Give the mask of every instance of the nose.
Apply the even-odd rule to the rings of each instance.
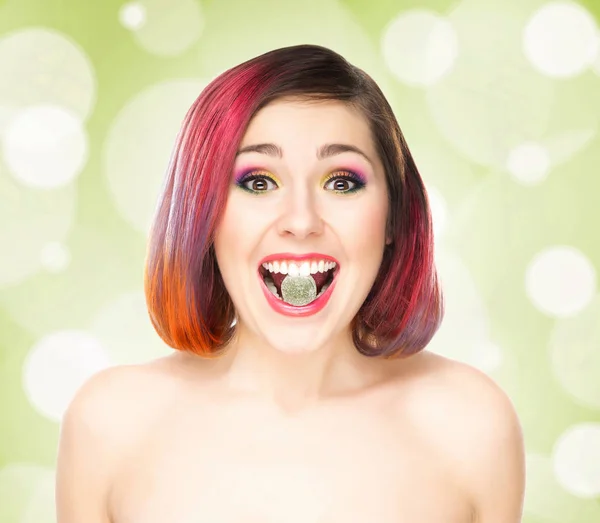
[[[304,239],[310,235],[320,235],[323,230],[323,221],[317,200],[314,194],[305,188],[301,188],[290,192],[287,198],[282,203],[283,207],[277,226],[279,234],[284,236],[290,234],[299,239]]]

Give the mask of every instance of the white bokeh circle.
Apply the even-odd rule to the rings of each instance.
[[[71,182],[80,173],[88,159],[88,151],[87,136],[80,118],[69,110],[57,106],[44,105],[29,107],[20,111],[10,123],[5,132],[3,147],[5,161],[13,176],[26,186],[45,189],[58,187]]]
[[[445,19],[434,11],[423,9],[415,9],[401,13],[388,23],[384,29],[381,39],[381,48],[384,59],[389,69],[398,80],[409,85],[418,86],[427,86],[435,83],[451,70],[458,53],[458,40],[452,25]]]
[[[140,291],[120,294],[96,313],[91,321],[90,330],[96,339],[100,340],[111,361],[118,365],[144,363],[152,359],[165,356],[173,352],[173,349],[164,343],[155,330],[150,320],[144,293]]]
[[[593,301],[578,315],[568,318],[561,318],[556,321],[550,336],[549,351],[553,374],[566,392],[579,403],[590,408],[600,409],[600,295],[596,295]]]
[[[124,5],[119,12],[119,19],[124,26],[132,31],[133,37],[140,47],[150,53],[161,56],[174,56],[183,53],[199,40],[205,25],[204,16],[200,2],[193,0],[141,0]]]
[[[117,115],[108,132],[104,152],[104,171],[108,181],[109,189],[120,213],[136,230],[146,235],[150,229],[160,191],[166,176],[170,158],[176,143],[176,138],[187,112],[206,84],[200,81],[182,80],[162,83],[148,87],[131,99]]]
[[[42,247],[40,254],[41,264],[48,272],[56,273],[64,271],[68,266],[71,260],[71,256],[69,251],[63,243],[59,242],[50,242]]]
[[[553,463],[550,456],[527,452],[526,457],[526,484],[524,506],[525,521],[528,516],[534,516],[535,521],[554,523],[575,522],[579,523],[600,521],[600,505],[594,500],[575,496],[569,492],[559,483],[553,470]]]
[[[32,519],[25,519],[29,514],[43,503],[40,498],[43,492],[53,491],[55,476],[55,470],[35,464],[22,462],[12,462],[0,468],[0,521],[5,522],[34,523]],[[44,508],[49,515],[54,515],[54,507],[46,503]],[[51,519],[44,518],[39,520],[40,523],[51,523]]]
[[[548,150],[543,146],[536,143],[525,143],[516,147],[510,151],[507,161],[507,170],[516,180],[524,185],[534,185],[546,178],[550,167],[550,160]]]
[[[53,473],[40,479],[35,488],[23,513],[22,518],[19,523],[57,523],[56,516],[56,491],[55,487],[56,483],[55,478],[56,474]]]
[[[576,496],[587,498],[594,498],[600,495],[600,423],[580,423],[569,428],[561,435],[555,444],[552,455],[554,472],[559,483],[569,492]]]
[[[597,27],[592,14],[587,11],[585,7],[578,3],[569,1],[556,1],[548,3],[537,9],[528,22],[523,32],[523,50],[525,55],[536,70],[551,77],[562,78],[570,77],[580,74],[593,64],[596,58],[598,51]]]
[[[95,72],[90,59],[80,46],[67,35],[48,27],[25,27],[4,35],[0,39],[0,106],[4,106],[6,111],[37,105],[55,105],[65,108],[83,120],[88,118],[96,102],[96,81]],[[0,134],[10,119],[0,117]]]
[[[55,421],[60,421],[66,409],[80,386],[95,373],[112,364],[100,342],[84,331],[59,331],[48,335],[41,339],[30,349],[23,366],[23,386],[30,402],[39,413],[48,418]]]
[[[569,317],[578,313],[589,304],[596,290],[596,273],[592,264],[582,252],[570,246],[556,246],[545,249],[534,257],[527,267],[525,279],[525,284],[527,295],[537,309],[551,316],[560,317]]]
[[[129,2],[121,7],[119,11],[119,20],[124,27],[131,30],[138,30],[145,24],[147,15],[145,6],[139,2]]]
[[[503,362],[503,354],[501,348],[496,344],[488,340],[487,340],[473,347],[471,357],[469,360],[470,364],[471,364],[483,372],[490,374],[496,372],[501,366]]]
[[[482,297],[468,269],[457,255],[441,248],[436,254],[436,266],[441,284],[444,291],[445,313],[444,320],[433,338],[428,345],[428,349],[441,355],[475,366],[479,365],[482,360],[480,351],[485,348],[489,338],[489,317]]]

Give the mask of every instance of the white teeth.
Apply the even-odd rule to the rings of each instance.
[[[275,285],[269,281],[265,281],[265,283],[267,287],[277,298],[281,299],[281,298],[278,293],[277,289]]]
[[[326,262],[323,260],[318,261],[314,260],[314,261],[297,262],[289,261],[275,261],[267,263],[263,263],[262,266],[270,272],[273,273],[289,274],[293,276],[301,275],[306,276],[310,274],[322,273],[327,271],[336,267],[336,262]]]
[[[310,262],[303,262],[300,266],[300,275],[303,276],[309,276],[311,273],[311,266]]]
[[[325,284],[317,296],[317,298],[323,294],[328,288],[330,286],[331,282],[329,282]]]

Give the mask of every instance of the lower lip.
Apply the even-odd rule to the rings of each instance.
[[[260,272],[258,275],[262,290],[266,298],[272,309],[281,314],[294,317],[302,317],[314,315],[324,308],[328,302],[337,282],[338,269],[331,283],[324,293],[315,300],[309,304],[304,306],[293,306],[286,303],[276,297],[266,286]]]

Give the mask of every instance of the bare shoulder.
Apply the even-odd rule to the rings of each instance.
[[[96,373],[87,380],[76,393],[65,414],[65,420],[77,420],[93,427],[97,432],[104,435],[103,441],[113,444],[115,450],[130,443],[129,439],[136,439],[136,432],[144,430],[174,399],[178,384],[175,376],[169,374],[169,366],[165,363],[166,357],[142,364],[120,365],[110,367]]]
[[[81,521],[92,523],[110,523],[109,500],[111,484],[119,465],[123,450],[128,445],[134,444],[138,432],[148,418],[144,413],[144,408],[134,407],[144,404],[144,393],[149,390],[147,369],[133,365],[107,368],[93,375],[79,388],[62,416],[56,470],[56,510],[58,523],[73,523]]]
[[[444,407],[452,409],[453,414],[468,414],[472,422],[490,420],[489,416],[501,414],[510,416],[515,414],[511,400],[500,386],[488,375],[476,368],[456,360],[453,360],[429,351],[423,351],[414,357],[419,360],[412,367],[411,371],[415,379],[413,381],[415,391],[424,400],[435,400],[443,403]]]
[[[456,480],[471,499],[476,520],[485,523],[520,521],[525,483],[524,445],[521,425],[512,401],[499,385],[483,372],[469,365],[429,352],[423,352],[416,368],[417,379],[409,396],[413,401],[407,401],[412,416],[424,437],[447,464]]]

